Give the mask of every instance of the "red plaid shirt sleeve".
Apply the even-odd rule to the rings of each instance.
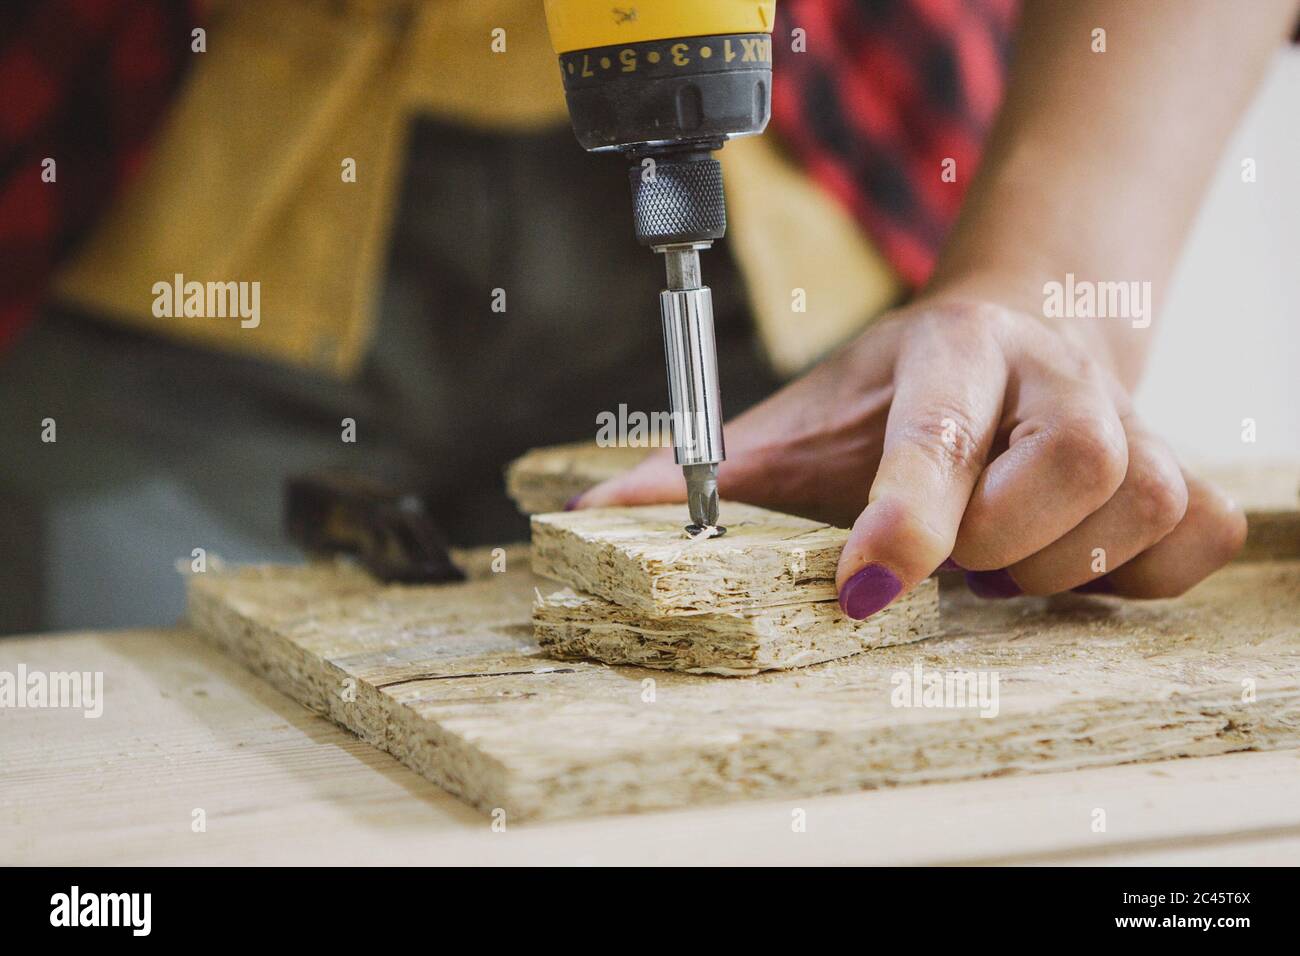
[[[0,345],[12,337],[33,315],[55,269],[103,211],[110,199],[141,165],[150,137],[189,63],[191,34],[196,18],[190,4],[165,0],[8,0],[0,14]],[[54,182],[43,179],[47,159],[54,160]]]
[[[1003,96],[1017,0],[779,0],[774,35],[773,126],[811,176],[838,199],[869,234],[898,274],[913,287],[922,284],[933,270],[939,250],[951,228]],[[956,182],[945,182],[941,175],[944,159],[956,160]],[[805,52],[792,51],[791,34],[796,27],[804,30]]]

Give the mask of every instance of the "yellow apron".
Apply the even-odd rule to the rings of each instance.
[[[151,334],[346,376],[359,368],[375,324],[376,300],[410,115],[426,114],[480,128],[527,131],[567,122],[562,88],[539,0],[263,0],[213,5],[205,42],[156,140],[150,162],[55,281],[55,295],[65,302]],[[902,286],[847,213],[792,165],[771,133],[732,142],[722,150],[730,225],[726,239],[745,279],[758,333],[778,373],[793,374],[847,338],[901,296]],[[176,274],[188,281],[259,281],[261,321],[255,329],[226,318],[155,317],[153,284],[172,283]],[[495,30],[504,30],[505,52],[493,50]],[[355,164],[355,182],[344,181],[347,161]],[[631,241],[630,207],[608,213],[627,216]]]

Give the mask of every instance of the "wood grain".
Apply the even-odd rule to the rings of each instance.
[[[549,659],[534,644],[529,614],[540,581],[525,570],[433,588],[383,588],[334,569],[254,568],[192,576],[189,597],[193,622],[207,637],[296,699],[332,718],[485,812],[500,808],[511,819],[599,814],[769,796],[791,797],[871,787],[1300,746],[1300,562],[1232,565],[1180,599],[1142,604],[1085,596],[984,603],[958,596],[945,607],[945,636],[915,645],[886,648],[812,667],[737,680]],[[897,706],[900,684],[919,665],[923,672],[969,673],[998,679],[997,715],[985,718],[973,707]]]

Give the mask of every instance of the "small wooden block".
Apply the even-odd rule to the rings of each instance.
[[[588,441],[571,444],[534,449],[510,463],[506,471],[505,481],[508,494],[523,514],[534,514],[561,511],[570,499],[584,492],[596,484],[631,469],[655,449],[640,447],[601,447]]]
[[[611,664],[634,665],[692,673],[740,676],[817,664],[874,648],[914,642],[938,633],[938,582],[929,579],[883,611],[862,622],[846,618],[836,601],[824,601],[729,613],[705,613],[687,617],[651,618],[604,600],[566,590],[551,595],[532,611],[536,640],[544,653],[560,659],[593,659]]]
[[[1300,557],[1300,464],[1274,463],[1245,463],[1206,470],[1204,476],[1235,500],[1247,512],[1248,526],[1247,540],[1236,560],[1261,561]]]
[[[835,573],[847,532],[822,523],[738,503],[724,502],[720,510],[727,534],[713,539],[691,538],[682,530],[689,518],[684,504],[590,509],[533,516],[532,521],[533,572],[646,616],[656,617],[721,612],[740,612],[762,607],[832,600],[836,598]]]

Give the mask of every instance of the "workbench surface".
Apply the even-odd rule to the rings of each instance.
[[[947,863],[1300,864],[1300,751],[1275,751],[900,788],[795,800],[769,800],[660,813],[511,825],[496,833],[490,821],[385,754],[288,699],[186,630],[157,630],[36,636],[0,640],[0,669],[104,671],[104,715],[90,720],[78,710],[0,709],[0,863],[5,864],[756,864]],[[203,810],[207,829],[194,833],[195,810]],[[807,828],[795,832],[800,810]]]

